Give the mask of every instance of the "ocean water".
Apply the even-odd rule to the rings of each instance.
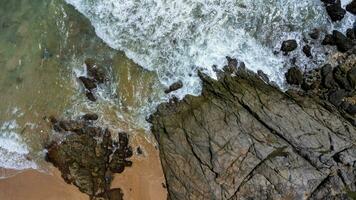
[[[189,94],[198,95],[201,89],[197,75],[197,69],[201,70],[214,77],[212,66],[222,67],[226,62],[225,56],[235,57],[244,62],[252,71],[263,70],[274,81],[282,86],[283,81],[283,69],[287,63],[283,56],[273,54],[273,49],[278,49],[282,39],[297,38],[301,45],[303,36],[314,28],[320,28],[326,30],[331,29],[331,25],[326,16],[325,10],[320,0],[222,0],[218,1],[204,0],[110,0],[65,0],[90,19],[95,28],[97,35],[113,48],[124,51],[128,57],[132,59],[141,66],[157,73],[161,83],[167,86],[178,80],[184,81],[184,88],[174,94],[180,97]],[[349,16],[338,25],[341,29],[343,24],[348,24],[351,16]],[[309,61],[305,58],[299,61],[300,65]],[[343,1],[344,5],[350,1]],[[321,57],[321,63],[325,58]]]
[[[154,73],[143,69],[125,56],[122,52],[112,49],[98,38],[88,20],[71,6],[67,4],[62,0],[0,0],[0,67],[2,71],[0,78],[0,168],[22,169],[33,168],[43,170],[47,165],[44,161],[45,152],[44,147],[53,137],[62,137],[53,133],[47,119],[50,116],[66,118],[75,118],[85,113],[91,112],[98,113],[100,117],[99,123],[112,129],[135,133],[148,129],[143,117],[148,113],[146,106],[150,102],[158,102],[163,93],[163,88]],[[84,71],[84,60],[88,58],[94,58],[101,67],[106,71],[111,84],[100,86],[97,92],[98,99],[96,103],[89,102],[85,96],[82,84],[78,81],[77,76]]]
[[[32,168],[41,169],[46,167],[43,161],[45,153],[44,147],[52,137],[62,137],[53,133],[46,118],[50,116],[74,118],[88,112],[98,113],[101,119],[97,122],[114,130],[126,131],[133,134],[142,131],[149,132],[149,126],[145,120],[158,104],[175,95],[181,98],[187,94],[199,95],[201,88],[200,81],[196,74],[199,69],[215,78],[212,66],[216,65],[220,68],[226,64],[226,56],[234,57],[244,62],[249,69],[256,71],[261,69],[274,81],[283,87],[283,73],[290,66],[288,58],[272,52],[279,49],[282,40],[296,38],[300,46],[304,44],[303,39],[312,28],[320,28],[326,31],[334,28],[344,30],[353,23],[354,18],[349,15],[340,23],[332,24],[328,21],[324,9],[319,0],[300,1],[296,0],[172,0],[6,0],[0,0],[0,66],[2,70],[0,77],[0,168],[23,169]],[[84,59],[95,58],[100,66],[104,68],[111,83],[99,86],[96,92],[99,100],[95,103],[89,102],[85,96],[83,86],[77,79],[79,75],[85,74]],[[321,55],[312,62],[299,52],[293,52],[292,56],[298,56],[297,64],[301,67],[316,67],[327,59]],[[164,94],[164,89],[177,80],[183,81],[185,87],[169,95]],[[314,51],[322,51],[323,47],[319,46]]]

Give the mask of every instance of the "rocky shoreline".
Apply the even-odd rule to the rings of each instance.
[[[204,88],[200,96],[187,96],[181,100],[174,98],[168,103],[161,104],[148,120],[152,125],[152,131],[159,144],[160,156],[166,179],[169,198],[173,200],[196,199],[302,199],[356,199],[356,52],[355,27],[352,27],[344,34],[336,30],[320,39],[319,30],[309,34],[311,38],[326,46],[335,46],[339,52],[329,56],[328,62],[316,69],[303,71],[297,66],[290,67],[286,75],[289,90],[282,92],[261,70],[256,74],[246,69],[243,63],[228,57],[228,65],[218,72],[218,81],[199,73]],[[340,1],[323,1],[332,21],[340,21],[347,12],[340,7]],[[285,55],[299,48],[295,40],[291,39],[283,42],[280,49]],[[300,47],[307,57],[313,59],[313,48],[310,44]],[[351,13],[356,1],[352,1],[346,8]]]
[[[167,182],[170,199],[324,199],[345,199],[354,198],[356,189],[355,183],[356,179],[355,167],[356,159],[356,128],[343,115],[343,111],[339,110],[326,101],[306,94],[301,95],[297,92],[290,92],[284,93],[275,87],[267,84],[257,75],[240,68],[234,76],[226,75],[217,80],[201,75],[203,86],[203,93],[200,97],[187,96],[180,102],[175,101],[159,106],[156,113],[151,116],[150,121],[153,125],[152,130],[156,137],[159,144],[161,159]]]
[[[339,53],[331,56],[329,62],[319,68],[303,72],[299,66],[291,66],[285,76],[290,90],[283,92],[260,70],[256,74],[246,69],[243,62],[227,57],[228,64],[222,71],[217,69],[218,81],[199,73],[203,86],[202,95],[195,97],[187,95],[182,101],[174,98],[168,103],[161,104],[148,120],[152,125],[152,131],[159,145],[160,156],[167,183],[162,185],[168,189],[169,199],[304,199],[356,199],[356,193],[356,91],[356,55],[355,26],[342,33],[336,30],[320,39],[320,29],[309,34],[310,39],[327,47],[335,46]],[[87,114],[74,120],[57,119],[53,117],[48,118],[54,131],[61,136],[47,146],[47,160],[60,170],[63,178],[68,184],[73,184],[92,199],[119,200],[124,199],[123,191],[119,188],[111,188],[115,173],[123,173],[126,167],[131,167],[133,151],[129,143],[128,133],[119,133],[117,142],[113,139],[111,131],[95,123],[98,118],[97,114]],[[92,59],[86,59],[85,64],[87,74],[77,77],[88,100],[96,103],[98,87],[108,84],[107,72]],[[334,1],[324,0],[324,4],[331,21],[340,21],[347,12],[354,13],[355,7],[354,0],[344,10],[339,0]],[[310,60],[314,55],[312,42],[304,41],[304,46],[300,47],[295,39],[283,41],[280,49],[286,57],[290,52],[301,50]],[[182,88],[184,82],[178,81],[164,91],[167,94]],[[137,153],[142,154],[142,149],[138,146]]]

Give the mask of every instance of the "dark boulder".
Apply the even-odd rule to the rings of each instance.
[[[331,65],[329,64],[325,65],[321,68],[321,77],[322,85],[323,87],[328,89],[335,88],[338,86],[335,80],[334,79],[333,73],[333,69]]]
[[[351,13],[355,15],[356,15],[356,0],[353,0],[351,3],[346,6],[346,10]]]
[[[315,40],[319,38],[320,34],[320,30],[318,29],[313,29],[309,34],[309,35],[312,39],[316,39]]]
[[[337,107],[341,106],[342,102],[343,104],[343,99],[348,96],[348,92],[346,90],[340,89],[342,90],[336,90],[330,91],[329,96],[329,100],[333,105]]]
[[[333,22],[342,20],[344,17],[346,13],[346,11],[341,7],[341,3],[333,3],[335,4],[330,4],[326,5],[326,10],[330,18]]]
[[[325,35],[325,36],[322,42],[322,45],[335,45],[335,40],[333,36],[334,35],[329,34]]]
[[[303,50],[303,52],[307,57],[311,57],[312,56],[311,51],[311,46],[307,45],[305,45],[302,50]]]
[[[294,51],[298,46],[297,42],[295,41],[297,40],[285,40],[287,41],[283,41],[281,48],[282,51],[287,53],[288,52]]]
[[[91,113],[93,114],[86,114],[82,116],[83,119],[89,121],[93,121],[98,120],[99,116],[97,114]]]
[[[86,91],[86,93],[85,94],[88,99],[93,102],[96,102],[97,99],[96,98],[92,91]]]
[[[348,30],[347,28],[346,35],[349,39],[354,40],[356,39],[356,33],[355,29],[351,28],[349,28]]]
[[[285,75],[287,83],[291,84],[292,85],[298,85],[302,84],[303,79],[303,75],[301,71],[298,67],[293,67],[289,69]]]
[[[328,4],[335,4],[339,2],[339,0],[321,0],[323,3]]]
[[[349,50],[353,47],[353,43],[352,40],[351,40],[342,33],[336,30],[334,30],[333,33],[333,37],[338,50],[341,52],[345,52]]]
[[[166,95],[167,94],[180,89],[183,87],[183,83],[182,81],[178,81],[169,86],[169,88],[165,90]]]
[[[80,78],[79,76],[79,79],[83,84],[86,89],[91,90],[96,88],[98,86],[95,84],[95,80],[93,79],[81,76]]]
[[[87,66],[88,75],[93,78],[96,82],[100,83],[104,83],[106,79],[105,73],[104,72],[102,68],[98,65],[94,59],[90,59],[90,58],[85,60],[86,68]]]
[[[348,90],[350,90],[352,89],[350,84],[347,78],[347,71],[341,67],[339,66],[335,68],[334,67],[333,73],[335,81],[339,84],[340,88]]]

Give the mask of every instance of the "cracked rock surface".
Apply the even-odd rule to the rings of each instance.
[[[301,96],[297,94],[287,94],[261,80],[258,76],[241,68],[234,76],[224,75],[218,81],[200,74],[203,85],[202,95],[197,97],[187,96],[181,101],[174,100],[168,103],[160,105],[155,113],[148,119],[152,124],[152,130],[159,144],[160,154],[163,168],[165,173],[169,195],[169,199],[175,200],[198,199],[308,199],[355,199],[356,184],[356,129],[337,109],[320,99],[312,96]]]

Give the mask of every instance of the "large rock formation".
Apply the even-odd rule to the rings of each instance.
[[[182,101],[173,101],[159,106],[155,114],[151,116],[149,120],[152,124],[152,130],[159,144],[161,160],[166,177],[170,200],[199,199],[332,199],[351,199],[356,197],[356,129],[344,115],[330,103],[312,95],[302,95],[297,92],[284,93],[272,86],[267,84],[256,75],[241,68],[234,76],[228,75],[221,76],[219,80],[215,80],[200,74],[203,85],[202,95],[197,97],[187,96]]]
[[[126,133],[119,133],[119,142],[115,142],[112,138],[109,130],[94,125],[92,120],[96,120],[98,116],[94,114],[88,114],[83,116],[83,120],[59,120],[51,118],[54,130],[66,137],[59,141],[57,140],[51,143],[47,148],[48,149],[47,160],[52,163],[61,171],[63,179],[69,184],[74,184],[80,191],[89,195],[92,200],[123,200],[123,195],[120,188],[111,189],[111,184],[114,173],[122,173],[126,167],[131,166],[132,162],[126,159],[132,156],[132,150],[128,143],[128,137]]]

